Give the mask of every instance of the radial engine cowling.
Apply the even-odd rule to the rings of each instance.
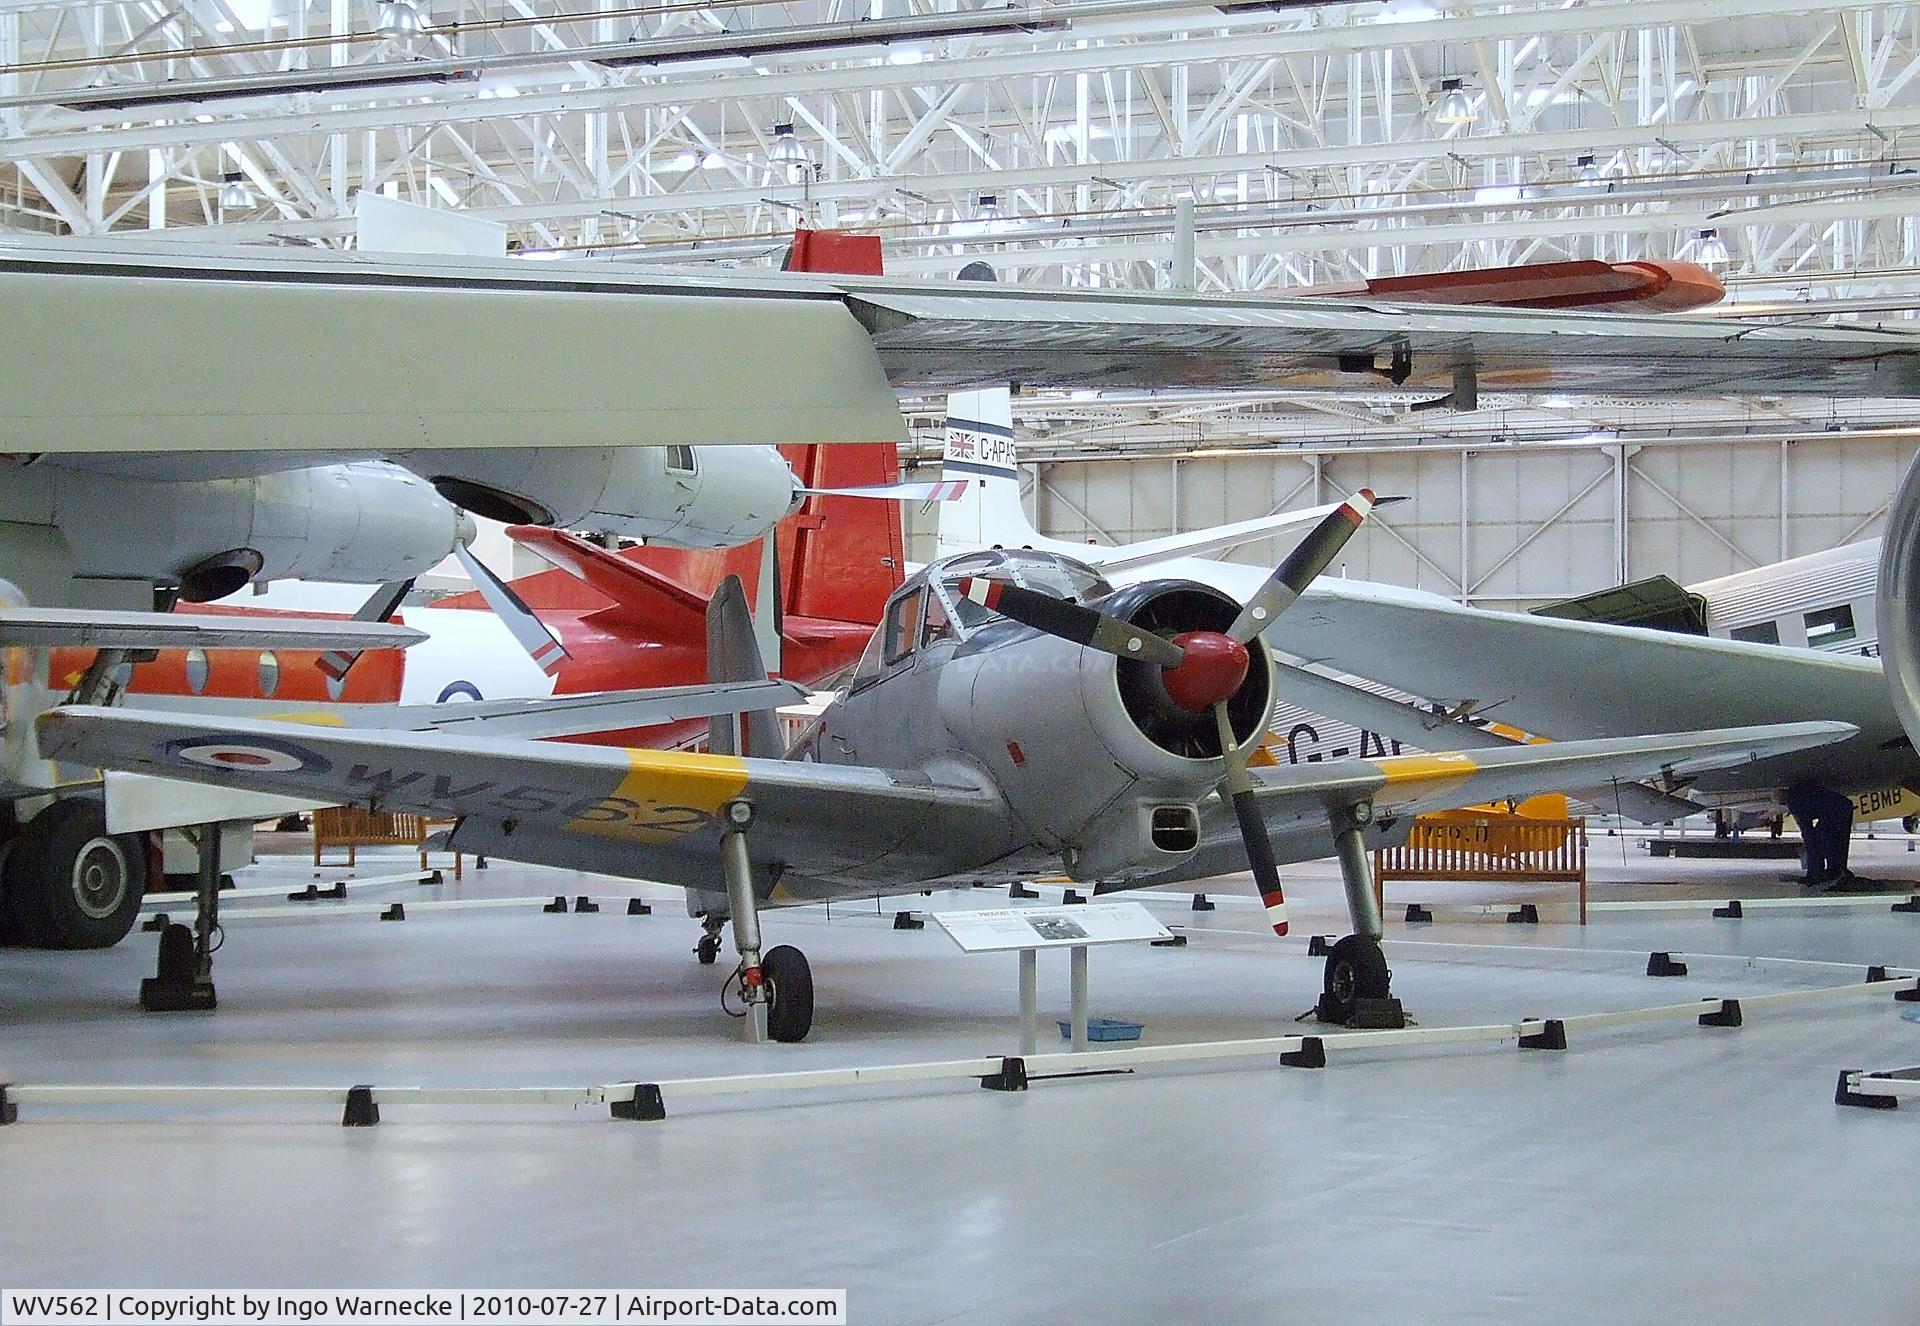
[[[798,506],[797,482],[786,461],[775,448],[756,446],[644,446],[613,448],[447,450],[396,454],[394,458],[431,482],[449,501],[476,514],[511,524],[548,525],[700,549],[732,547],[760,537]]]
[[[1876,615],[1882,662],[1894,705],[1908,738],[1920,746],[1920,456],[1916,456],[1894,497],[1888,513],[1879,573]]]
[[[983,646],[1004,637],[1007,647],[974,649],[957,657],[940,682],[940,712],[959,744],[983,760],[1036,840],[1062,851],[1075,879],[1094,879],[1170,866],[1193,850],[1193,812],[1223,774],[1216,724],[1211,712],[1191,712],[1172,700],[1159,667],[1098,652],[1006,622],[988,627],[968,643]],[[1168,637],[1191,631],[1224,631],[1239,613],[1240,604],[1216,590],[1193,582],[1160,580],[1122,588],[1092,606]],[[1265,734],[1273,697],[1273,663],[1265,647],[1254,647],[1245,679],[1227,703],[1234,735],[1242,749]]]

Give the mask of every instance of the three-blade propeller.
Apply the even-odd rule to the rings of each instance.
[[[1210,710],[1217,726],[1224,770],[1220,788],[1233,807],[1254,878],[1276,933],[1286,935],[1288,928],[1285,900],[1272,848],[1247,767],[1247,754],[1234,736],[1228,705],[1245,680],[1251,661],[1246,647],[1301,595],[1326,568],[1371,512],[1376,500],[1370,490],[1362,489],[1314,527],[1255,593],[1225,632],[1196,630],[1168,639],[1098,610],[1002,582],[975,580],[962,585],[962,592],[987,607],[1036,630],[1116,656],[1161,667],[1165,689],[1175,703],[1196,714]]]

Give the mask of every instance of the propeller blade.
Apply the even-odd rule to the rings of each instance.
[[[387,621],[399,607],[405,596],[413,587],[413,579],[381,584],[353,616],[354,621],[374,623]],[[332,650],[321,654],[315,664],[335,687],[341,685],[361,655],[361,651]]]
[[[1001,581],[973,577],[959,583],[961,593],[988,608],[1038,631],[1122,658],[1139,660],[1164,668],[1178,667],[1186,655],[1178,646],[1158,635],[1139,629],[1118,618],[1078,604]]]
[[[1363,488],[1315,526],[1247,603],[1226,634],[1245,645],[1275,620],[1325,569],[1367,517],[1376,502],[1372,491]]]
[[[1289,925],[1285,898],[1266,824],[1259,811],[1252,778],[1248,775],[1245,755],[1237,748],[1226,703],[1221,701],[1213,706],[1225,767],[1222,787],[1233,807],[1255,883],[1275,934],[1287,935]]]
[[[490,607],[506,626],[514,638],[541,669],[551,675],[569,655],[559,641],[510,587],[473,555],[465,543],[456,545],[455,555]]]

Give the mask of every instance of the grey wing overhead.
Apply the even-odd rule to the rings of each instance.
[[[757,864],[780,863],[797,872],[832,876],[887,857],[940,856],[996,834],[1006,815],[998,796],[980,787],[939,784],[913,774],[795,762],[448,735],[352,731],[279,723],[71,706],[45,714],[38,725],[43,754],[71,762],[342,804],[358,803],[446,818],[477,818],[508,846],[496,849],[504,857],[687,883],[714,882],[721,807],[738,798],[753,804],[752,851]]]
[[[350,649],[405,648],[426,638],[422,632],[398,625],[337,620],[20,607],[0,607],[0,646],[77,647],[132,649],[192,648],[305,649]]]
[[[1879,743],[1901,735],[1878,661],[1784,647],[1468,608],[1415,590],[1323,580],[1265,634],[1272,645],[1301,659],[1390,686],[1534,733],[1559,739],[1819,720],[1841,720],[1860,728],[1860,742]]]
[[[1537,312],[1144,292],[1048,291],[833,277],[637,273],[608,266],[175,246],[160,254],[89,240],[56,245],[15,239],[0,246],[0,321],[43,330],[0,361],[0,441],[33,454],[220,453],[258,457],[235,472],[341,451],[342,418],[351,417],[355,455],[424,449],[899,440],[904,434],[895,389],[947,390],[1011,382],[1075,388],[1261,388],[1391,379],[1444,392],[1465,368],[1487,389],[1698,395],[1802,392],[1849,397],[1920,396],[1920,337],[1898,329],[1751,324],[1736,320]],[[587,336],[653,348],[615,375],[573,350]]]
[[[963,291],[848,283],[849,305],[870,333],[895,386],[935,389],[1008,381],[1047,387],[1187,387],[1221,389],[1338,384],[1377,373],[1445,392],[1457,369],[1472,369],[1482,389],[1620,391],[1673,395],[1799,391],[1836,395],[1913,395],[1920,391],[1919,340],[1904,331],[1863,328],[1785,327],[1714,319],[1407,306],[1365,302],[1107,292],[1035,291],[974,285]]]

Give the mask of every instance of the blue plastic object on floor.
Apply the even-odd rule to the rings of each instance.
[[[1128,1021],[1094,1016],[1088,1020],[1088,1042],[1139,1041],[1145,1024]],[[1071,1040],[1072,1026],[1069,1020],[1060,1020],[1058,1024],[1062,1038]]]

